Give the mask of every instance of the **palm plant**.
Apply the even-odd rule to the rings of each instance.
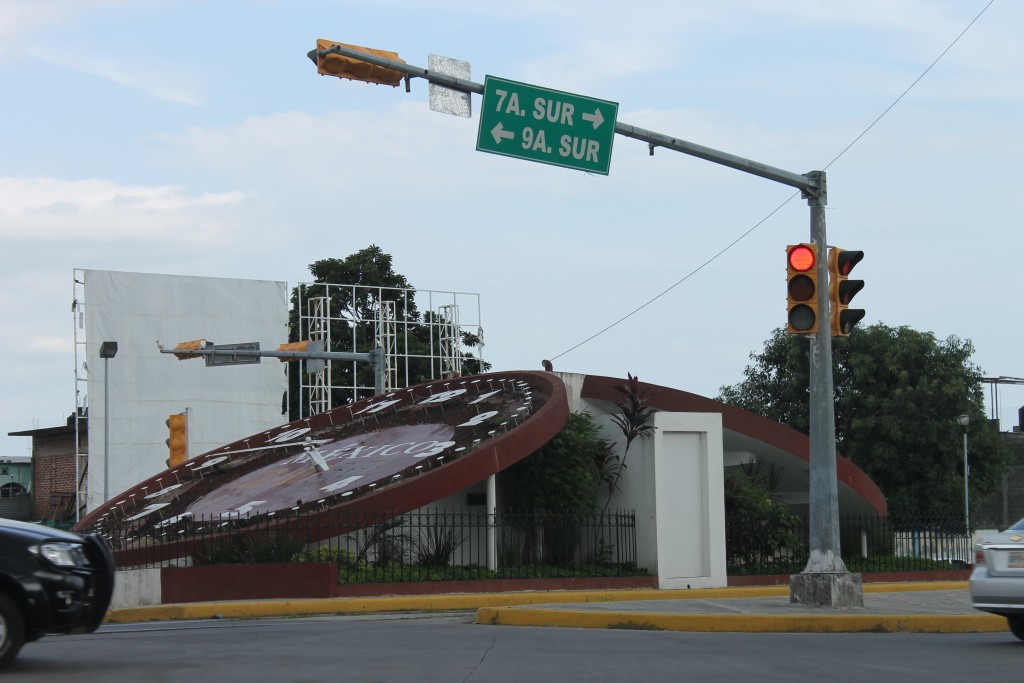
[[[650,421],[657,410],[648,404],[652,394],[649,388],[642,387],[637,377],[627,373],[627,383],[614,387],[626,397],[622,401],[614,403],[620,411],[610,417],[626,439],[621,460],[615,463],[614,467],[605,480],[608,484],[609,492],[608,498],[602,510],[602,519],[606,513],[610,504],[612,495],[618,489],[620,480],[626,468],[626,461],[631,445],[635,440],[648,438],[657,429]]]

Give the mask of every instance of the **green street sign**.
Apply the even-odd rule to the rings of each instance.
[[[618,105],[612,102],[493,77],[486,75],[476,150],[606,175],[609,171]]]

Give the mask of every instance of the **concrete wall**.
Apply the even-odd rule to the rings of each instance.
[[[88,510],[92,510],[110,498],[165,469],[168,457],[166,421],[169,415],[191,409],[188,425],[189,457],[287,422],[280,409],[287,384],[282,364],[276,360],[254,364],[207,368],[203,359],[181,361],[159,351],[158,342],[172,348],[178,342],[203,338],[218,344],[260,342],[263,349],[273,349],[288,339],[288,287],[284,282],[85,270],[85,357],[79,357],[87,367],[89,425]],[[117,341],[117,356],[106,361],[98,356],[103,341]]]
[[[161,571],[158,567],[150,569],[122,570],[116,571],[114,591],[110,607],[115,609],[131,607],[157,605],[161,604]]]
[[[619,484],[620,490],[612,496],[610,508],[635,509],[637,520],[637,544],[638,564],[657,574],[660,588],[693,588],[727,586],[725,545],[722,418],[720,413],[691,413],[659,412],[654,415],[655,430],[650,438],[634,440],[626,457],[626,470]],[[580,393],[584,376],[560,373],[569,395],[570,410],[584,410],[592,414],[608,440],[616,443],[621,455],[625,437],[610,418],[617,410],[613,402],[581,400]]]
[[[679,413],[657,413],[654,418],[655,432],[651,439],[654,463],[657,547],[659,584],[661,588],[700,588],[727,586],[725,542],[723,455],[721,414]]]

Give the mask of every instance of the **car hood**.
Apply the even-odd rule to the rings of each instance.
[[[83,542],[83,537],[78,534],[42,525],[4,519],[0,519],[0,532],[10,536],[17,536],[29,543],[38,543],[48,540]]]

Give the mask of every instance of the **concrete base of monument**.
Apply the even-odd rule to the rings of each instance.
[[[840,572],[803,572],[805,573],[790,575],[790,603],[840,609],[864,608],[863,597],[862,577],[860,573]]]

